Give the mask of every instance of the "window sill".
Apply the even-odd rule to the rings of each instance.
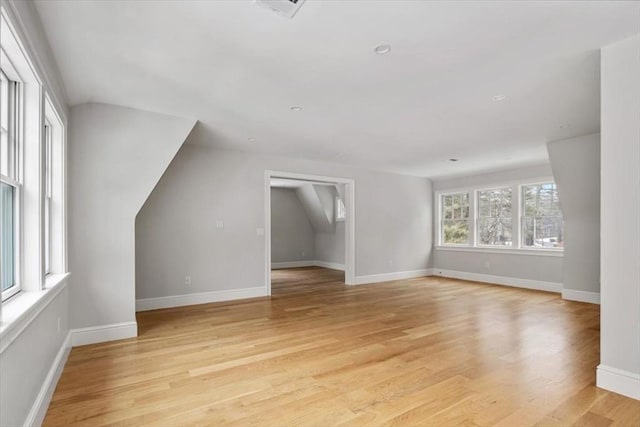
[[[492,248],[460,246],[435,246],[435,250],[440,251],[466,252],[475,253],[484,253],[499,254],[516,255],[535,256],[558,257],[563,257],[563,250],[543,249],[530,249],[502,248],[490,247]]]
[[[2,321],[0,325],[0,355],[13,342],[51,301],[66,287],[67,279],[70,273],[51,275],[46,277],[45,284],[45,289],[40,291],[22,291],[3,304],[2,309]]]

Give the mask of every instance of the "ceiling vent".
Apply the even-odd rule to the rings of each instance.
[[[255,2],[277,13],[282,16],[289,18],[293,18],[305,0],[255,0]]]

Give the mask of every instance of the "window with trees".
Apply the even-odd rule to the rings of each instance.
[[[557,189],[554,182],[522,186],[522,246],[533,248],[563,248],[563,221],[560,209]]]
[[[508,188],[503,188],[479,191],[477,193],[477,243],[481,246],[512,246],[512,189]]]
[[[436,211],[439,215],[437,223],[437,245],[445,249],[466,248],[492,250],[541,250],[554,251],[560,256],[563,248],[563,221],[557,188],[553,180],[543,178],[533,182],[527,181],[504,184],[494,187],[476,187],[436,193]]]
[[[441,196],[441,242],[446,245],[460,245],[469,243],[469,193],[456,193],[452,194],[445,194]]]

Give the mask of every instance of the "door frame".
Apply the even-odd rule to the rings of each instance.
[[[345,219],[345,283],[348,285],[355,285],[355,222],[356,218],[355,203],[355,180],[347,178],[323,176],[282,171],[265,170],[265,221],[264,225],[265,235],[265,286],[267,295],[271,295],[271,180],[273,178],[294,179],[327,183],[345,184],[345,208],[346,212]]]

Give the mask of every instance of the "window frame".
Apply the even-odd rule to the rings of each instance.
[[[44,183],[43,194],[44,203],[43,207],[44,235],[43,243],[44,247],[44,272],[47,277],[51,272],[52,236],[52,204],[53,172],[53,152],[53,127],[49,119],[45,115],[43,128],[44,134],[44,164],[43,168],[45,185]]]
[[[523,244],[524,228],[524,217],[525,219],[523,189],[528,186],[537,186],[551,183],[555,185],[557,193],[557,185],[552,177],[551,179],[530,182],[522,183],[518,185],[519,200],[518,201],[518,224],[519,244],[519,248],[523,250],[534,251],[534,252],[541,251],[564,252],[563,247],[544,247],[526,246]],[[564,234],[564,218],[561,211],[560,218],[563,224],[562,228]],[[559,202],[559,196],[558,198],[558,204]]]
[[[504,185],[494,187],[477,189],[473,190],[475,202],[474,212],[475,230],[475,247],[482,248],[493,248],[497,249],[508,248],[514,248],[515,236],[514,229],[518,222],[514,220],[514,198],[514,188],[510,185]],[[510,216],[511,220],[511,245],[487,245],[481,244],[479,236],[480,230],[479,223],[481,218],[479,212],[480,211],[479,206],[480,200],[479,193],[483,192],[500,190],[504,190],[509,189],[511,193],[511,212]],[[491,217],[481,217],[484,218],[493,218]],[[507,218],[502,216],[499,218]]]
[[[497,253],[506,253],[545,256],[563,256],[564,248],[547,248],[527,247],[522,244],[523,225],[522,220],[522,187],[550,183],[555,183],[553,176],[545,176],[536,178],[505,181],[497,181],[493,183],[455,187],[434,191],[435,244],[435,249],[441,251],[451,251]],[[478,211],[478,192],[506,188],[512,188],[512,246],[479,245],[477,233]],[[469,192],[470,216],[469,220],[470,226],[470,237],[467,244],[447,244],[443,242],[442,196],[461,193]]]
[[[8,167],[8,172],[11,176],[0,173],[0,181],[14,188],[13,214],[14,240],[13,248],[14,254],[13,258],[14,268],[14,284],[9,288],[0,292],[0,303],[3,303],[22,291],[22,262],[23,258],[22,249],[22,213],[23,187],[22,162],[23,142],[22,138],[23,102],[23,81],[3,49],[0,46],[0,56],[2,60],[2,77],[7,80],[8,98],[9,105],[14,105],[9,110],[7,137],[12,165]]]
[[[474,236],[475,232],[472,219],[476,215],[472,214],[474,209],[473,204],[473,200],[472,191],[465,189],[461,190],[441,192],[437,197],[438,203],[437,202],[438,216],[438,244],[443,247],[469,247],[472,242],[475,246],[475,240]],[[467,199],[469,215],[466,219],[469,231],[467,241],[467,243],[445,243],[443,234],[445,230],[443,226],[445,218],[443,218],[442,205],[443,197],[457,195],[467,193]]]

